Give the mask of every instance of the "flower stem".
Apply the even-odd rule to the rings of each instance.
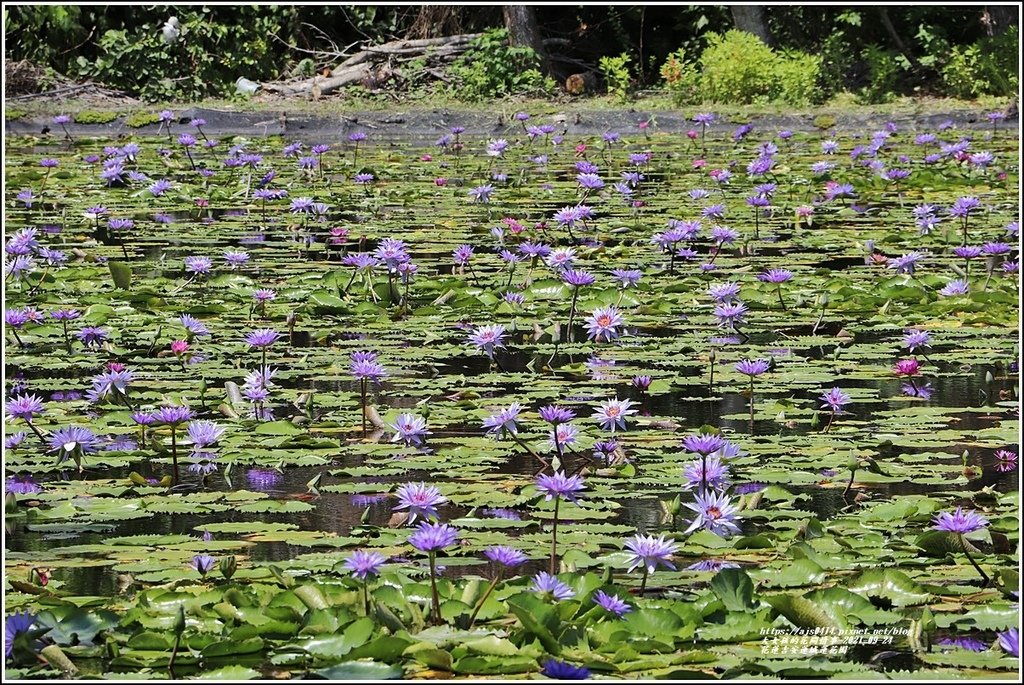
[[[436,584],[435,561],[435,551],[429,551],[429,567],[431,579],[432,603],[432,609],[431,613],[433,625],[439,625],[441,621],[439,597]]]
[[[645,593],[649,572],[648,567],[644,564],[644,571],[639,592],[640,596],[643,597]]]
[[[362,416],[362,426],[363,436],[365,437],[367,430],[367,403],[366,399],[367,395],[366,380],[364,377],[360,382],[361,386]]]
[[[959,541],[967,559],[978,572],[980,574],[983,581],[983,586],[987,586],[990,582],[990,578],[980,567],[968,551],[968,543],[964,536],[962,534],[958,535]]]
[[[176,425],[172,424],[171,427],[171,438],[172,456],[174,480],[175,485],[179,484],[180,477],[177,456],[176,429]]]
[[[500,567],[485,593],[479,601],[471,615],[468,630],[472,630],[477,616],[482,607],[493,591],[500,579],[501,572]]]
[[[26,419],[26,423],[44,446],[47,444],[45,438],[40,431],[31,421]]]
[[[552,536],[550,557],[549,564],[549,573],[556,576],[557,570],[557,534],[558,512],[560,497],[555,496],[554,512],[552,522]]]
[[[513,440],[517,444],[542,463],[545,467],[549,467],[550,463],[542,457],[525,443],[525,442],[514,433],[509,433]]]
[[[753,376],[751,376],[750,381],[750,427],[751,433],[753,432],[754,416],[754,385]]]
[[[843,495],[844,501],[849,494],[851,490],[853,485],[856,472],[855,468],[851,470],[851,474],[850,479],[846,488],[844,491]]]
[[[572,342],[573,336],[573,327],[576,304],[578,297],[579,287],[574,287],[573,296],[571,302],[569,316],[567,326],[567,337],[570,343]]]

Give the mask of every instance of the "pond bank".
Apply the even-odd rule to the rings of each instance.
[[[470,108],[398,108],[388,111],[338,111],[336,104],[322,107],[324,114],[311,112],[309,103],[283,103],[283,108],[268,107],[255,111],[226,110],[198,107],[174,110],[180,126],[195,118],[206,119],[205,130],[211,135],[293,136],[330,142],[344,139],[355,130],[369,130],[378,141],[444,134],[452,126],[459,125],[474,133],[497,136],[521,133],[521,124],[511,118],[513,111],[481,111]],[[729,117],[730,125],[751,124],[754,131],[791,130],[805,132],[824,128],[843,131],[872,130],[893,121],[900,130],[931,130],[948,121],[960,129],[984,131],[993,128],[977,108],[965,108],[923,113],[919,112],[875,113],[856,111],[823,114],[818,110],[787,114],[746,114]],[[689,118],[696,109],[692,107],[676,110],[644,109],[599,109],[569,105],[561,108],[549,115],[535,118],[539,122],[554,123],[567,135],[599,135],[612,130],[625,135],[642,135],[641,123],[650,122],[647,132],[684,133],[696,126]],[[107,123],[68,124],[72,133],[85,136],[164,135],[159,123],[129,126],[130,115],[122,115]],[[55,136],[50,115],[30,114],[6,122],[6,136],[41,135],[46,128]],[[998,124],[1002,128],[1018,129],[1019,115],[1014,113]]]

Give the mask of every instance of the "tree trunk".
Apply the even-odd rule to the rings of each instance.
[[[920,64],[913,54],[902,39],[891,20],[888,10],[884,5],[878,8],[879,15],[884,28],[897,49],[910,63],[914,69],[920,69]]]
[[[550,76],[551,68],[541,37],[533,6],[515,5],[504,5],[503,10],[504,21],[512,45],[529,47],[533,49],[538,56],[542,73]]]
[[[735,26],[739,30],[754,34],[767,45],[774,47],[776,43],[767,22],[767,16],[765,7],[760,5],[732,5],[730,8]]]
[[[1006,5],[990,5],[984,7],[981,20],[986,30],[988,37],[1001,35],[1007,31],[1010,27],[1018,24],[1019,18],[1016,6]]]

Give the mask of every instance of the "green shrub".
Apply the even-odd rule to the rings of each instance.
[[[777,80],[779,91],[776,97],[789,104],[797,105],[816,102],[820,102],[822,98],[822,91],[819,85],[821,65],[821,58],[816,55],[812,55],[795,51],[790,51],[777,56],[774,68],[774,76]]]
[[[599,61],[599,68],[606,82],[608,91],[624,102],[627,98],[631,83],[631,77],[629,67],[631,59],[627,53],[623,53],[616,57],[601,57]]]
[[[894,50],[882,48],[876,45],[867,45],[860,55],[866,64],[868,73],[868,83],[856,93],[860,103],[875,104],[886,102],[892,99],[900,78],[904,71],[905,59]]]
[[[1019,86],[1018,72],[1019,54],[1018,27],[1012,27],[1004,35],[980,40],[968,46],[958,46],[953,48],[940,72],[946,93],[960,98],[974,98],[984,95],[1011,96],[1016,94]]]
[[[680,103],[702,101],[746,104],[780,101],[795,105],[806,104],[820,100],[819,82],[821,67],[821,57],[799,52],[776,52],[752,34],[731,29],[723,35],[707,33],[708,44],[700,56],[699,67],[687,61],[683,50],[673,53],[662,67],[661,73],[668,87]]]
[[[177,11],[181,26],[179,39],[171,45],[164,44],[159,25],[144,23],[130,30],[112,29],[103,33],[97,42],[102,53],[92,61],[80,56],[77,60],[78,75],[122,88],[138,95],[144,100],[195,99],[210,95],[225,95],[234,92],[234,81],[240,76],[266,75],[279,73],[279,65],[272,52],[269,37],[277,26],[273,15],[258,15],[228,24],[213,20],[207,7]]]
[[[158,113],[152,112],[137,111],[127,115],[125,122],[126,126],[133,128],[140,128],[151,124],[155,124],[160,121]]]
[[[79,124],[103,124],[111,122],[117,119],[119,114],[113,111],[105,111],[83,110],[74,114],[74,121]]]
[[[836,119],[834,116],[822,114],[815,117],[812,122],[815,127],[820,130],[827,130],[833,128],[836,124]]]
[[[660,69],[660,74],[668,89],[673,95],[674,99],[681,103],[687,103],[699,100],[699,71],[693,63],[688,60],[684,49],[682,48],[669,54],[665,62]]]
[[[703,99],[714,102],[726,102],[749,103],[770,101],[775,87],[774,70],[776,56],[772,49],[752,34],[730,29],[724,36],[714,33],[708,33],[708,45],[701,55],[701,84],[700,91]]]
[[[469,50],[452,65],[450,72],[454,80],[452,92],[455,96],[468,100],[479,100],[494,97],[525,94],[538,95],[550,94],[555,88],[555,82],[539,71],[540,61],[535,51],[528,47],[509,45],[507,29],[492,29],[473,41]]]

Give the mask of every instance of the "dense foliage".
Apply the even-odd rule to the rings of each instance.
[[[696,67],[685,68],[686,63],[685,54],[677,53],[670,55],[661,72],[667,85],[681,103],[704,102],[730,102],[747,104],[758,102],[781,101],[796,105],[806,105],[816,99],[821,92],[818,86],[821,58],[794,51],[789,53],[778,53],[751,34],[732,29],[723,35],[710,33],[707,38],[708,45],[702,53]]]
[[[536,52],[528,47],[509,45],[508,32],[504,29],[494,29],[486,32],[472,43],[471,49],[456,61],[451,70],[453,84],[450,91],[459,98],[474,100],[512,95],[549,95],[555,92],[555,82],[544,76],[539,69],[540,63]]]
[[[632,90],[664,85],[658,76],[668,70],[675,80],[668,83],[682,100],[719,100],[723,95],[711,72],[739,81],[738,97],[749,102],[773,99],[793,103],[817,102],[837,92],[850,92],[867,102],[880,102],[899,94],[932,93],[963,97],[1014,95],[1017,91],[1018,33],[1015,27],[986,30],[982,7],[916,6],[844,9],[838,6],[768,6],[765,23],[776,41],[770,71],[782,82],[770,86],[768,78],[749,74],[744,58],[725,48],[742,44],[726,34],[735,24],[726,6],[657,6],[609,7],[537,6],[536,15],[543,37],[559,39],[555,48],[569,59],[552,63],[559,79],[587,64],[606,77],[605,87],[620,98]],[[5,8],[8,60],[28,59],[73,77],[88,77],[154,100],[229,94],[237,77],[266,82],[288,73],[308,71],[310,50],[340,49],[358,42],[378,42],[418,32],[486,31],[503,25],[500,7],[456,8],[443,23],[429,24],[418,6],[258,6],[156,7],[48,5]],[[455,71],[455,95],[469,99],[548,89],[533,64],[522,68],[523,48],[494,45],[491,33],[480,64],[463,60]],[[159,28],[173,14],[183,25],[181,39],[169,46],[162,41]],[[629,68],[611,66],[627,56]],[[511,60],[502,59],[502,50],[510,51]],[[709,74],[691,78],[688,71]]]

